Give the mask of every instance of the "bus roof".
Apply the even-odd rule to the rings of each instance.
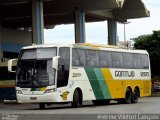
[[[99,50],[105,50],[112,51],[121,52],[136,53],[147,54],[149,53],[145,50],[129,50],[120,48],[117,46],[109,45],[99,44],[83,43],[78,43],[74,44],[47,44],[37,45],[33,44],[32,46],[28,46],[21,48],[23,49],[27,49],[42,48],[57,47],[69,47],[82,49],[86,49]]]

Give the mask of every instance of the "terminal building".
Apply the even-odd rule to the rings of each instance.
[[[103,21],[107,20],[106,27],[108,26],[108,38],[106,38],[106,42],[108,40],[108,45],[117,45],[117,22],[127,22],[128,19],[132,19],[146,17],[150,17],[150,12],[146,8],[142,0],[1,0],[0,3],[0,99],[16,99],[14,85],[15,87],[15,74],[8,73],[7,69],[7,65],[8,59],[17,58],[19,53],[20,49],[24,46],[35,44],[44,44],[44,28],[50,29],[54,28],[54,26],[62,24],[69,24],[74,23],[75,27],[75,43],[85,43],[85,22],[90,22]]]

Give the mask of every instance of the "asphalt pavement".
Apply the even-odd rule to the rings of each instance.
[[[60,105],[55,104],[48,106],[47,105],[45,110],[40,110],[38,104],[23,104],[9,103],[3,104],[5,103],[0,103],[0,119],[5,120],[64,120],[62,119],[69,120],[88,120],[93,119],[106,120],[110,119],[111,120],[124,119],[128,120],[129,118],[132,119],[138,119],[142,120],[147,118],[148,120],[150,119],[159,120],[160,118],[160,97],[145,97],[139,99],[138,103],[132,104],[119,104],[115,101],[110,101],[112,102],[108,105],[100,106],[94,106],[91,101],[87,102],[84,102],[83,105],[77,108],[72,108],[70,104]],[[147,115],[148,116],[143,116],[143,115]]]

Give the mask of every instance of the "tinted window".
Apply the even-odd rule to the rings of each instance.
[[[98,52],[94,50],[85,50],[86,56],[86,66],[91,67],[99,67],[99,59]]]
[[[141,68],[140,55],[138,54],[132,54],[133,57],[132,58],[133,67],[134,69],[138,69]]]
[[[72,65],[75,66],[92,67],[101,67],[118,68],[135,69],[148,69],[149,67],[149,61],[148,56],[144,54],[130,53],[117,52],[111,51],[102,51],[90,50],[84,49],[86,50],[80,49],[73,49],[72,54]]]
[[[123,67],[125,68],[132,69],[133,68],[132,63],[132,54],[128,53],[123,53]]]
[[[112,52],[112,67],[115,68],[122,68],[123,66],[123,58],[122,53],[116,52]]]
[[[141,59],[141,65],[142,69],[148,69],[149,67],[149,62],[148,55],[140,55]]]
[[[65,66],[64,70],[65,69],[69,70],[70,56],[70,52],[69,48],[60,48],[59,50],[60,60],[59,58],[59,63],[60,65],[64,65]]]
[[[72,65],[75,66],[80,66],[80,59],[78,54],[77,49],[72,49]]]
[[[100,67],[111,67],[112,65],[111,56],[111,52],[105,51],[100,51],[99,54],[99,61]]]
[[[59,51],[59,55],[60,57],[58,62],[58,66],[59,68],[57,74],[57,87],[60,87],[67,86],[68,82],[69,74],[70,58],[70,49],[68,48],[60,48]]]
[[[79,59],[80,63],[80,66],[86,66],[86,61],[85,54],[85,50],[79,49],[77,49],[78,56],[80,60]]]

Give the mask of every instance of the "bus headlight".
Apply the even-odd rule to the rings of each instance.
[[[21,90],[16,90],[16,93],[19,94],[23,94]]]
[[[44,93],[44,94],[48,93],[55,92],[56,89],[54,88],[52,89],[47,89]]]

